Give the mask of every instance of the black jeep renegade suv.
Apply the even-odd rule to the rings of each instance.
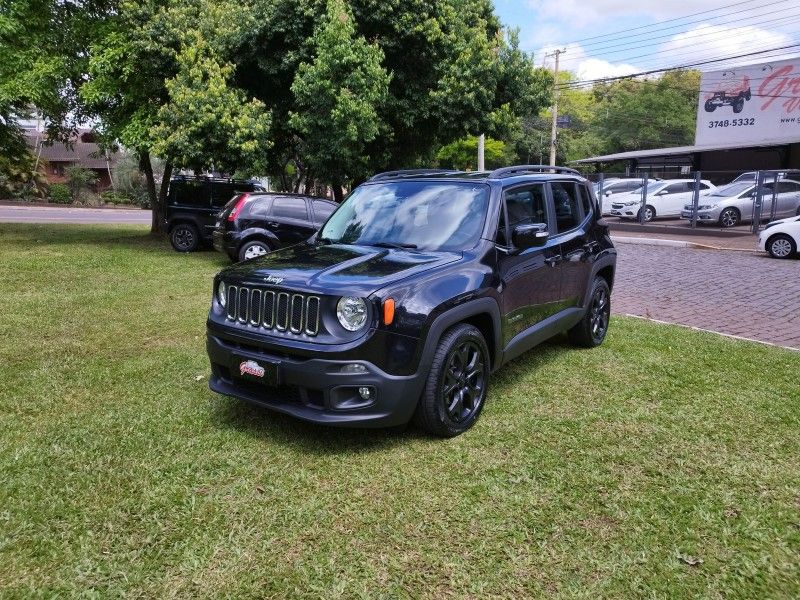
[[[210,389],[310,421],[347,426],[400,426],[413,419],[428,432],[444,436],[459,435],[476,421],[485,402],[490,373],[546,339],[565,331],[574,344],[588,348],[602,343],[608,328],[616,255],[590,184],[575,171],[561,167],[519,166],[478,173],[415,170],[382,173],[357,188],[310,240],[225,269],[214,280],[213,300],[208,319],[207,347],[212,369]]]

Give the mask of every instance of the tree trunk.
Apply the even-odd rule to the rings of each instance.
[[[343,191],[341,183],[338,181],[332,181],[332,188],[335,202],[340,204],[343,200]]]
[[[156,191],[154,176],[151,162],[149,152],[145,151],[140,151],[139,156],[139,168],[144,174],[146,179],[148,194],[152,211],[151,228],[151,233],[157,233],[161,232],[161,220],[158,214],[158,199]]]

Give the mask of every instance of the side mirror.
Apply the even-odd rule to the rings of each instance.
[[[547,224],[541,223],[535,224],[524,224],[515,226],[512,235],[512,243],[518,250],[522,250],[534,247],[540,247],[546,244],[549,238],[548,228]]]
[[[609,191],[605,191],[604,194],[607,197],[612,195],[612,191],[608,190]]]

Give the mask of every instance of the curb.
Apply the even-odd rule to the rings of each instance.
[[[69,204],[65,204],[42,202],[25,202],[9,200],[0,200],[0,207],[23,208],[76,209],[111,210],[127,210],[138,211],[151,210],[129,205],[110,205],[90,206]]]
[[[610,236],[614,243],[661,246],[698,249],[703,250],[728,251],[732,251],[750,253],[758,253],[759,251],[755,249],[749,249],[715,246],[682,240],[675,240],[656,238],[643,238],[637,237],[615,236]]]
[[[616,313],[622,316],[643,320],[662,325],[670,325],[688,329],[700,332],[709,333],[736,340],[750,342],[800,353],[800,348],[793,347],[742,336],[699,327],[675,322],[662,320],[644,316],[627,313]]]

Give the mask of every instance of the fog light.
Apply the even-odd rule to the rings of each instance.
[[[359,387],[359,394],[363,400],[370,400],[372,397],[372,393],[373,395],[372,389],[369,387]]]
[[[350,374],[362,374],[367,372],[367,368],[360,364],[352,363],[351,364],[347,364],[341,367],[340,372]]]

